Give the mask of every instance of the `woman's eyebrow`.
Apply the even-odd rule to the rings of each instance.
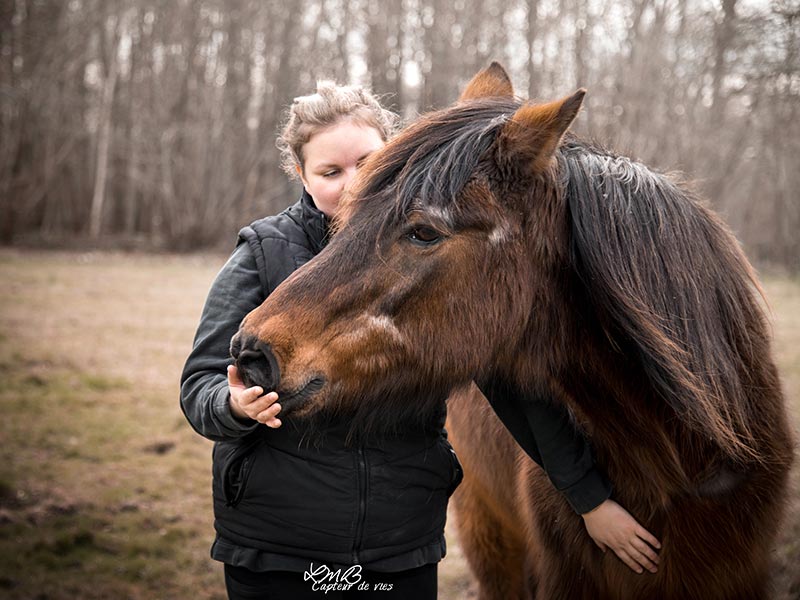
[[[326,169],[329,168],[338,168],[340,164],[336,163],[322,163],[318,165],[317,164],[316,168]],[[374,150],[364,154],[358,158],[356,162],[360,162],[364,160],[370,156],[374,151]]]

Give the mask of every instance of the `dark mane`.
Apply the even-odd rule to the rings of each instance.
[[[520,101],[514,99],[492,98],[463,103],[451,108],[426,115],[405,130],[363,168],[369,176],[363,186],[355,188],[351,203],[380,204],[383,226],[395,225],[417,204],[437,208],[451,207],[453,201],[473,175],[478,164],[494,143],[503,125],[520,105]]]
[[[636,162],[571,140],[563,145],[559,158],[559,169],[571,223],[571,253],[574,266],[603,320],[608,337],[636,356],[652,386],[689,427],[710,437],[733,458],[755,458],[753,434],[747,424],[758,418],[748,398],[748,388],[758,384],[759,374],[750,372],[748,365],[758,364],[757,354],[763,347],[763,321],[754,290],[761,290],[751,269],[737,247],[731,247],[731,235],[723,223],[682,186]]]

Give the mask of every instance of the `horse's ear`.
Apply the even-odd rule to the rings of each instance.
[[[492,62],[490,66],[482,70],[473,77],[462,93],[459,99],[461,101],[490,97],[506,97],[510,98],[514,95],[512,83],[505,69],[498,62]]]
[[[527,104],[519,108],[503,129],[500,140],[504,153],[530,161],[534,172],[541,172],[549,165],[563,136],[579,112],[586,90],[580,89],[572,95],[563,99],[545,104]]]

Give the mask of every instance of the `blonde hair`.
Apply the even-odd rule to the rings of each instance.
[[[388,140],[398,127],[399,117],[393,112],[383,108],[373,94],[361,86],[341,86],[332,81],[317,81],[317,93],[295,98],[288,110],[284,126],[276,144],[281,154],[281,165],[290,178],[297,178],[296,166],[304,170],[303,146],[318,132],[343,120],[350,119],[361,125],[371,127],[377,130],[384,141]]]

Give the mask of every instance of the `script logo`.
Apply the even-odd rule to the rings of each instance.
[[[359,565],[354,565],[343,571],[342,569],[332,570],[325,564],[315,567],[313,563],[310,563],[309,569],[303,573],[304,581],[312,581],[312,591],[321,591],[325,593],[332,591],[348,591],[359,583],[362,578],[361,573],[363,568]]]

